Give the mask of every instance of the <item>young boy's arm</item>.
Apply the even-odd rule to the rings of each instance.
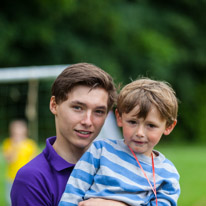
[[[157,194],[158,206],[177,206],[177,203],[180,193],[179,177],[177,174],[177,179],[169,180],[169,179],[164,181],[164,182],[160,188],[161,189],[157,190]],[[154,206],[156,206],[156,202],[155,199],[151,201],[151,205]]]
[[[77,163],[70,176],[68,181],[64,192],[60,201],[59,206],[79,205],[78,204],[81,200],[82,202],[86,192],[91,186],[93,182],[94,177],[99,166],[99,159],[93,156],[93,154],[97,155],[98,154],[98,150],[92,145],[88,150],[81,158]]]

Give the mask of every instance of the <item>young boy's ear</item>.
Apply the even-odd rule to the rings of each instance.
[[[116,108],[115,112],[117,124],[119,127],[122,127],[122,119],[117,109]]]
[[[172,124],[165,129],[164,134],[165,135],[169,135],[172,131],[177,123],[177,120],[175,120]]]

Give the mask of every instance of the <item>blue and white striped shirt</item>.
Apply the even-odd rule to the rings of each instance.
[[[132,206],[142,205],[149,206],[156,205],[155,196],[148,182],[132,154],[127,145],[125,145],[124,140],[109,140],[107,139],[95,141],[88,150],[77,163],[68,181],[64,193],[58,206],[72,206],[77,205],[81,201],[94,197],[104,198],[108,199],[121,201]],[[158,156],[154,158],[155,171],[156,187],[157,192],[158,206],[176,206],[178,198],[180,194],[179,175],[174,165],[159,152],[158,151]],[[151,183],[153,186],[153,176],[151,158],[140,154],[136,154],[139,161]]]

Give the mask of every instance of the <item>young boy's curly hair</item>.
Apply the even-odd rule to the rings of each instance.
[[[177,118],[178,106],[178,101],[176,97],[176,93],[168,82],[154,80],[147,78],[140,78],[130,83],[124,87],[120,92],[117,102],[117,109],[120,115],[123,113],[128,113],[134,109],[138,104],[139,109],[136,115],[140,118],[145,118],[150,110],[152,105],[155,105],[159,111],[161,115],[167,122],[167,126],[171,125]]]

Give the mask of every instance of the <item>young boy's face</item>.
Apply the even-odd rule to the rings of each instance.
[[[161,118],[160,114],[158,110],[155,106],[152,106],[146,118],[139,118],[134,114],[137,114],[139,107],[140,106],[136,106],[131,112],[127,113],[123,113],[121,117],[116,111],[117,118],[117,122],[118,126],[122,127],[123,131],[123,135],[125,140],[125,144],[129,145],[132,149],[135,152],[149,156],[151,156],[152,151],[154,147],[159,141],[162,135],[163,134],[167,135],[171,132],[174,127],[170,127],[166,128],[166,120]]]
[[[52,112],[55,116],[57,138],[60,143],[59,147],[63,148],[67,148],[67,150],[75,151],[79,149],[85,151],[93,140],[94,140],[100,131],[104,123],[107,113],[108,106],[107,105],[108,99],[108,95],[107,91],[101,88],[95,88],[91,90],[91,88],[86,86],[75,86],[68,95],[68,99],[65,101],[58,104],[55,103],[55,98],[53,99],[51,98],[50,104],[50,108]]]

